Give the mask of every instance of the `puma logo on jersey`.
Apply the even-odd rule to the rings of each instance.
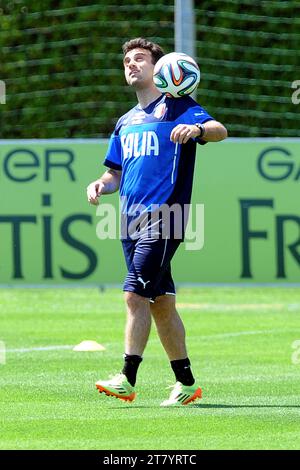
[[[138,277],[137,280],[143,284],[143,288],[145,289],[147,284],[151,282],[150,281],[146,281],[146,282],[140,277]]]
[[[121,136],[121,142],[123,153],[124,159],[133,157],[148,156],[159,156],[159,141],[157,136],[154,131],[144,131],[141,133],[138,132],[134,133],[130,133]]]

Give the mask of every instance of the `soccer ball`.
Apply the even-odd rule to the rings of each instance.
[[[155,85],[160,92],[166,94],[167,97],[178,98],[191,94],[199,84],[200,80],[200,70],[194,59],[183,53],[174,52],[165,55],[159,59],[154,68],[153,75],[153,80]]]

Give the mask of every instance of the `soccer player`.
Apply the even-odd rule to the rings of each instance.
[[[171,273],[170,262],[183,238],[186,219],[184,211],[174,212],[172,217],[166,217],[166,211],[161,209],[176,207],[183,208],[190,203],[196,150],[196,143],[219,142],[227,137],[226,128],[214,119],[189,96],[177,99],[169,98],[159,92],[153,82],[153,66],[165,54],[160,46],[143,38],[135,38],[123,44],[125,77],[128,85],[134,88],[139,103],[120,118],[111,137],[104,164],[108,169],[100,178],[90,184],[87,189],[88,202],[97,206],[100,196],[119,191],[121,198],[121,213],[127,229],[122,231],[122,244],[128,270],[123,289],[127,310],[127,320],[125,332],[125,344],[124,365],[121,373],[108,380],[100,380],[95,384],[99,391],[124,400],[133,401],[136,395],[135,388],[137,372],[149,336],[152,317],[155,322],[160,340],[168,356],[176,381],[169,397],[160,406],[186,405],[201,397],[201,389],[195,382],[191,369],[186,346],[184,325],[176,309],[175,300],[175,288]],[[178,236],[178,226],[183,227]]]

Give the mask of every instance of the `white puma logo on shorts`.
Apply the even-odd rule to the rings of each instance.
[[[138,277],[137,280],[141,282],[143,284],[143,288],[145,289],[147,284],[150,283],[150,280],[145,282],[141,277]]]

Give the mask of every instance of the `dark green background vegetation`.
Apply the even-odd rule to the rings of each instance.
[[[7,103],[0,106],[0,138],[105,137],[110,134],[118,117],[126,112],[135,102],[135,94],[126,87],[123,75],[121,46],[124,41],[137,36],[143,36],[160,43],[168,53],[174,50],[174,0],[140,0],[110,1],[34,0],[30,2],[18,1],[0,1],[0,79],[6,82]],[[295,1],[205,1],[195,1],[197,38],[197,59],[203,74],[197,100],[214,116],[228,127],[230,136],[297,136],[300,122],[299,107],[291,102],[292,82],[300,79],[299,54],[298,49],[300,37],[300,3]]]

